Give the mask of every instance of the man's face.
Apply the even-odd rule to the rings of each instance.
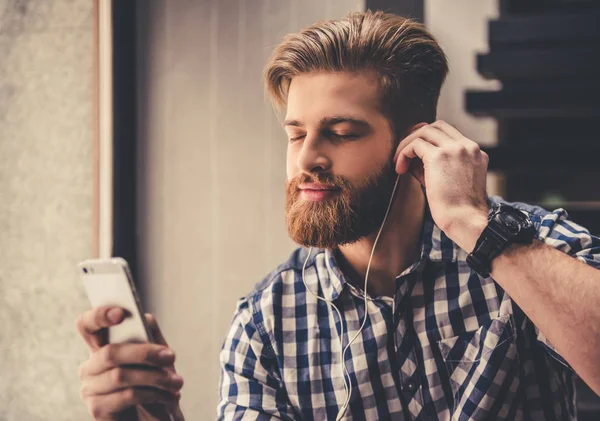
[[[382,221],[390,199],[396,177],[392,160],[395,144],[388,120],[381,112],[379,83],[375,73],[367,72],[354,73],[341,72],[305,74],[294,77],[290,86],[284,127],[288,135],[287,164],[287,190],[286,213],[289,234],[293,240],[301,245],[332,249],[340,245],[353,243],[377,230]]]

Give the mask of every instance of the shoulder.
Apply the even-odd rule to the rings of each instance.
[[[304,292],[304,286],[302,282],[302,272],[308,253],[308,249],[303,247],[299,247],[292,252],[287,260],[268,273],[260,282],[256,283],[250,292],[244,297],[239,300],[238,305],[246,306],[254,313],[258,313],[271,307],[280,304],[286,296],[292,296]],[[315,263],[315,257],[320,253],[313,251],[307,264],[307,269]]]
[[[265,343],[278,342],[275,333],[280,327],[282,320],[299,301],[303,301],[306,291],[302,278],[302,270],[308,255],[308,249],[300,247],[291,253],[287,260],[268,273],[261,281],[257,283],[249,293],[238,300],[235,317],[240,321],[251,324],[258,332]],[[307,264],[307,269],[315,264],[315,257],[321,253],[313,251]]]
[[[308,250],[300,246],[291,253],[287,260],[268,273],[261,281],[254,285],[253,289],[247,294],[246,299],[251,300],[258,298],[267,290],[269,290],[286,281],[282,279],[282,275],[289,273],[301,273],[304,263],[308,253]]]

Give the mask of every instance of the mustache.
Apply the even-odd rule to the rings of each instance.
[[[307,173],[300,174],[292,179],[288,182],[288,186],[293,190],[297,190],[300,185],[304,183],[314,183],[323,184],[337,188],[342,189],[346,189],[350,187],[350,184],[345,178],[329,173],[322,172],[324,173],[305,174]]]

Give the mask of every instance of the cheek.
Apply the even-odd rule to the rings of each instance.
[[[371,173],[376,168],[383,165],[386,156],[371,145],[366,144],[346,148],[340,151],[335,162],[336,174],[345,175],[352,177],[362,177]]]

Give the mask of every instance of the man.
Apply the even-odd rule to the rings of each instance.
[[[221,377],[218,419],[231,420],[347,420],[524,419],[538,420],[575,419],[573,380],[576,372],[596,393],[600,392],[600,270],[600,239],[567,219],[563,209],[552,212],[521,203],[509,203],[485,193],[487,156],[458,130],[435,117],[436,104],[447,70],[445,55],[422,25],[390,14],[355,13],[342,20],[320,22],[296,34],[288,35],[273,53],[265,71],[268,92],[286,111],[284,125],[289,141],[287,157],[287,221],[291,238],[303,246],[239,301],[221,353]],[[124,399],[113,398],[110,409],[98,410],[98,419],[119,419],[118,411],[140,403],[169,402],[164,373],[150,375],[121,369],[120,381],[104,382],[104,398],[131,390]],[[118,371],[120,364],[146,361],[132,351],[126,359],[124,348],[109,353],[94,341],[96,366]],[[79,327],[84,332],[95,332],[112,323],[99,311],[84,316]],[[87,399],[100,406],[94,387],[99,370],[83,365],[82,374]],[[151,345],[146,345],[150,361],[157,365]],[[135,386],[151,386],[142,395]]]

